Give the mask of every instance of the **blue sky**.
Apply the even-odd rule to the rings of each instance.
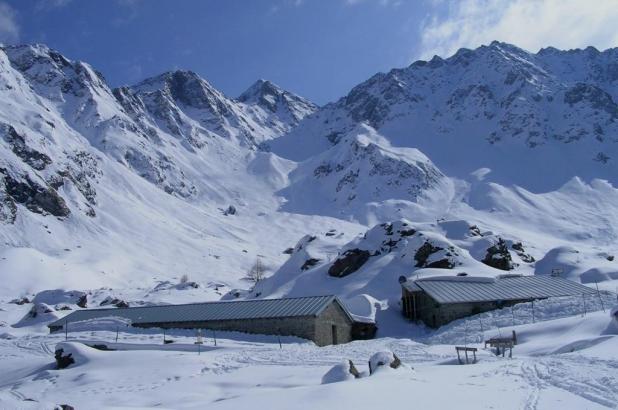
[[[68,0],[0,0],[0,41],[7,43],[44,43],[73,59],[85,60],[102,72],[112,86],[135,83],[144,78],[177,68],[193,70],[230,96],[237,96],[258,78],[265,78],[320,104],[334,100],[345,94],[355,85],[379,71],[405,66],[420,57],[429,57],[435,53],[447,56],[461,46],[474,47],[495,39],[512,42],[532,50],[546,44],[565,48],[595,45],[601,49],[617,45],[615,0],[596,0],[592,4],[577,0],[536,2],[528,0],[467,0],[457,1],[435,0]],[[566,13],[581,13],[581,9],[589,11],[571,24]],[[574,30],[581,35],[564,36]],[[586,33],[575,30],[583,24]],[[539,21],[531,25],[529,20],[533,17]],[[559,14],[566,8],[564,19]]]

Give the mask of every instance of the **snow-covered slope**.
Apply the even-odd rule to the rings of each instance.
[[[345,218],[353,217],[365,223],[392,217],[395,207],[413,206],[433,196],[438,196],[443,202],[452,191],[452,183],[434,165],[429,158],[416,149],[392,147],[388,141],[369,126],[362,125],[352,131],[335,146],[301,163],[290,175],[290,185],[280,192],[287,200],[282,209],[307,214],[319,214]]]
[[[268,270],[285,260],[281,252],[303,236],[308,226],[329,226],[350,233],[360,229],[342,220],[277,212],[281,199],[274,193],[287,185],[289,171],[296,165],[272,154],[255,151],[255,142],[278,135],[280,130],[260,121],[258,104],[241,103],[226,97],[190,72],[167,73],[132,87],[111,91],[100,74],[85,63],[71,61],[43,45],[3,47],[0,51],[0,202],[1,270],[11,278],[2,288],[2,293],[13,297],[30,292],[59,287],[87,289],[104,286],[119,287],[133,299],[143,298],[162,280],[176,280],[185,273],[203,286],[201,293],[191,296],[200,299],[219,298],[226,286],[246,286],[241,279],[259,254]],[[272,238],[268,242],[260,241],[264,236]],[[284,128],[283,117],[277,124]]]
[[[618,70],[618,48],[600,52],[591,47],[584,50],[561,51],[551,48],[533,54],[508,44],[494,42],[474,50],[462,49],[446,60],[435,56],[431,61],[417,61],[408,67],[378,74],[351,90],[349,94],[308,117],[288,135],[270,143],[271,149],[284,157],[296,160],[305,159],[336,143],[360,122],[366,122],[388,138],[393,145],[419,148],[447,175],[461,177],[480,168],[489,168],[494,181],[504,184],[517,184],[536,191],[557,188],[575,175],[585,179],[604,178],[616,183],[618,172]]]

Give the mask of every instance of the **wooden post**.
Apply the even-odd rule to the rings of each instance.
[[[512,322],[512,326],[515,326],[515,319],[514,310],[514,306],[511,306]]]
[[[464,349],[466,361],[466,364],[469,364],[468,353],[467,348],[465,351]]]
[[[277,335],[278,341],[280,348],[281,349],[282,349],[282,345],[280,336],[281,332],[280,328],[279,330],[278,328],[278,333]]]
[[[165,346],[166,342],[166,339],[165,328],[163,328],[163,343]]]
[[[513,344],[516,345],[517,345],[517,338],[516,331],[514,330],[512,330],[512,334]]]
[[[115,342],[118,343],[118,339],[119,329],[117,325],[116,328],[116,337]]]
[[[585,295],[586,294],[582,293],[583,307],[583,317],[585,317],[587,312],[586,310]]]
[[[458,363],[461,364],[462,364],[462,361],[461,361],[459,349],[456,349],[458,358]]]
[[[218,346],[217,345],[216,333],[214,329],[213,330],[213,336],[214,342],[214,346]]]
[[[605,312],[604,304],[599,290],[598,284],[599,283],[595,281],[595,282],[597,293],[598,296],[602,307],[603,312]]]
[[[65,341],[69,340],[68,339],[68,322],[65,318]]]

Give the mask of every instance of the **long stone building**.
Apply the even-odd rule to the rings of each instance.
[[[461,276],[428,277],[415,280],[409,280],[404,277],[400,280],[402,289],[402,311],[405,316],[416,321],[421,321],[430,327],[437,328],[454,320],[492,310],[525,302],[554,297],[568,296],[595,295],[595,291],[588,287],[569,280],[557,277],[535,275],[529,276],[508,275],[500,278]]]
[[[371,338],[375,333],[375,324],[356,322],[336,296],[313,296],[294,298],[250,300],[246,301],[229,301],[141,307],[103,309],[86,309],[76,311],[48,325],[50,332],[62,331],[73,323],[108,318],[119,318],[129,321],[131,326],[144,328],[181,329],[206,329],[272,335],[295,336],[313,341],[319,346],[343,343],[356,339]]]

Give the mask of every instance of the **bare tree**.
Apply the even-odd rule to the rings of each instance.
[[[262,280],[264,279],[264,270],[261,261],[260,257],[258,257],[255,263],[252,267],[247,274],[246,279],[256,284]]]

